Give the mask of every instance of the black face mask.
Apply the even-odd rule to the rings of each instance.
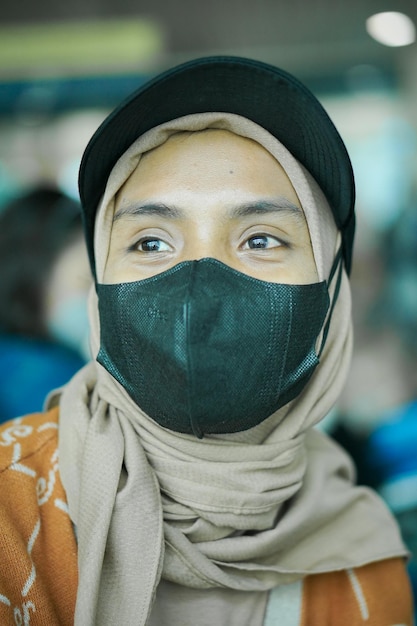
[[[139,407],[160,425],[174,431],[202,436],[209,433],[231,433],[248,429],[258,424],[298,395],[306,385],[319,362],[315,347],[329,308],[329,295],[326,281],[304,285],[277,284],[255,279],[239,272],[214,259],[184,262],[156,276],[135,282],[116,284],[98,284],[101,345],[97,359],[124,388]]]

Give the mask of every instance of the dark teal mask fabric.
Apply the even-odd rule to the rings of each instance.
[[[255,279],[237,271],[212,258],[184,262],[156,276],[135,282],[97,285],[101,335],[101,344],[97,359],[124,388],[139,407],[160,425],[174,431],[196,435],[230,433],[246,430],[260,423],[278,409],[296,397],[304,388],[319,362],[315,346],[329,307],[329,296],[326,281],[305,285],[278,284]]]

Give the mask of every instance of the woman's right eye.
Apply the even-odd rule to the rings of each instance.
[[[171,247],[167,243],[160,239],[156,238],[149,238],[151,237],[142,239],[135,245],[135,249],[141,252],[148,253],[154,253],[170,251]]]

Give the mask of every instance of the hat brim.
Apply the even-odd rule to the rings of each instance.
[[[264,128],[283,143],[299,162],[305,166],[318,183],[329,201],[337,225],[342,235],[343,254],[346,268],[350,273],[355,221],[354,210],[355,190],[352,166],[345,146],[336,128],[317,98],[297,79],[283,70],[261,62],[237,57],[207,57],[182,64],[161,74],[137,90],[109,115],[92,137],[84,153],[80,167],[79,182],[80,195],[83,208],[87,242],[92,268],[94,273],[94,254],[93,247],[95,214],[111,171],[117,161],[137,138],[150,129],[168,121],[193,113],[214,112],[234,113],[246,117]]]

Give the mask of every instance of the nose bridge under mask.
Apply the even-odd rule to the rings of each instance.
[[[318,363],[314,348],[328,309],[328,294],[325,282],[308,285],[286,285],[270,283],[249,277],[213,259],[204,259],[196,261],[187,261],[150,279],[116,285],[98,285],[101,343],[98,361],[119,381],[141,409],[161,425],[172,430],[202,436],[207,433],[225,433],[245,430],[257,424],[296,396],[307,382]]]

